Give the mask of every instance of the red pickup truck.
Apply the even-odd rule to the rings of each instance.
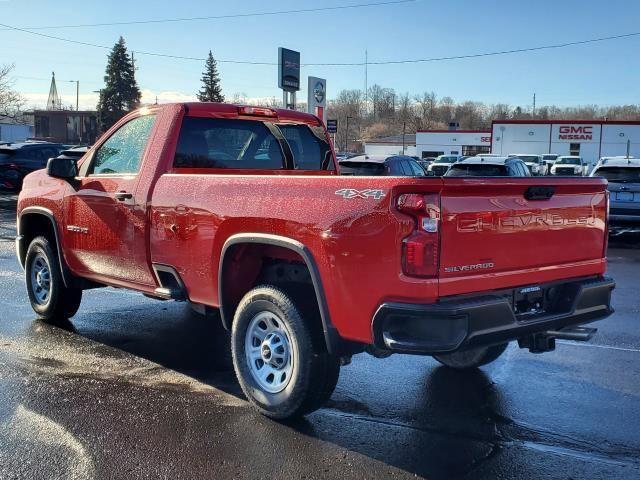
[[[611,315],[610,296],[615,283],[605,277],[608,200],[605,181],[597,178],[529,177],[492,178],[341,176],[325,127],[316,117],[294,111],[223,104],[190,103],[147,107],[125,116],[79,160],[63,157],[51,159],[45,169],[26,176],[18,205],[17,255],[26,272],[27,291],[33,309],[43,319],[69,318],[79,309],[83,289],[110,286],[132,289],[155,298],[188,301],[200,312],[219,318],[230,332],[234,365],[242,390],[258,411],[278,419],[311,412],[328,399],[337,383],[340,365],[363,350],[381,357],[395,352],[428,355],[453,368],[474,368],[495,360],[512,340],[536,353],[551,350],[556,338],[589,339],[595,330],[578,326]]]

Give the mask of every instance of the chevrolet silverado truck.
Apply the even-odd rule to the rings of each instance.
[[[486,178],[366,176],[341,176],[326,129],[316,117],[294,111],[210,103],[185,103],[142,108],[120,119],[80,160],[61,156],[25,178],[17,209],[17,255],[25,271],[27,292],[32,308],[45,322],[72,317],[79,308],[83,290],[107,286],[130,289],[156,299],[186,301],[209,319],[217,319],[229,330],[234,368],[245,396],[262,414],[279,419],[302,415],[320,407],[332,394],[341,368],[354,354],[366,351],[381,358],[393,353],[429,355],[451,368],[476,368],[498,358],[511,340],[535,353],[553,350],[555,338],[588,340],[595,330],[580,325],[610,316],[613,281],[605,277],[608,203],[605,180],[598,178],[528,177]]]

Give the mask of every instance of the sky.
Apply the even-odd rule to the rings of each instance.
[[[379,2],[385,0],[357,0],[314,2],[306,0],[181,1],[138,0],[98,2],[90,0],[0,0],[0,23],[24,29],[47,26],[64,26],[36,32],[111,47],[122,34],[130,50],[203,58],[210,49],[219,63],[223,92],[230,99],[237,93],[252,99],[281,98],[275,65],[249,65],[228,63],[224,60],[277,62],[277,49],[281,46],[301,51],[301,63],[363,63],[366,50],[370,62],[454,56],[532,47],[640,32],[640,2],[635,0],[540,0],[533,2],[493,0],[420,0],[348,9],[164,23],[89,27],[73,27],[69,25],[270,12],[294,9],[310,9]],[[640,35],[609,41],[527,53],[434,62],[367,66],[368,83],[394,88],[397,93],[435,92],[438,97],[449,96],[458,101],[470,100],[530,107],[535,92],[538,105],[640,104]],[[42,107],[46,102],[52,70],[56,73],[58,89],[65,104],[75,104],[75,79],[80,81],[80,108],[94,108],[103,80],[108,50],[63,42],[0,26],[0,64],[14,64],[14,88],[23,94],[29,106]],[[205,61],[164,58],[136,53],[136,76],[145,102],[192,101],[199,87]],[[310,75],[327,79],[328,99],[334,98],[341,89],[364,89],[366,68],[359,66],[302,66],[299,101],[306,101],[306,78]]]

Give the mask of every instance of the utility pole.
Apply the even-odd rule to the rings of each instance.
[[[344,151],[347,152],[348,146],[349,126],[349,119],[353,119],[356,117],[346,116],[346,121],[345,140],[345,147]]]
[[[402,144],[402,155],[406,154],[405,153],[405,139],[406,125],[406,121],[403,121],[403,125]]]
[[[75,81],[76,85],[76,111],[79,111],[79,80],[77,80]]]
[[[367,113],[368,115],[368,52],[369,51],[365,50],[365,74],[364,97],[365,113],[365,117]]]
[[[533,96],[533,116],[535,119],[536,111],[536,93],[534,93]]]
[[[132,49],[131,56],[132,65],[133,75],[135,79],[135,61],[134,52]]]

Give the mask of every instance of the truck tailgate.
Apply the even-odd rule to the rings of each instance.
[[[604,254],[607,209],[606,182],[597,178],[477,178],[462,178],[444,177],[441,199],[441,247],[439,273],[439,296],[454,295],[531,284],[559,279],[602,274],[606,265]],[[547,199],[538,199],[546,194],[553,194]]]

